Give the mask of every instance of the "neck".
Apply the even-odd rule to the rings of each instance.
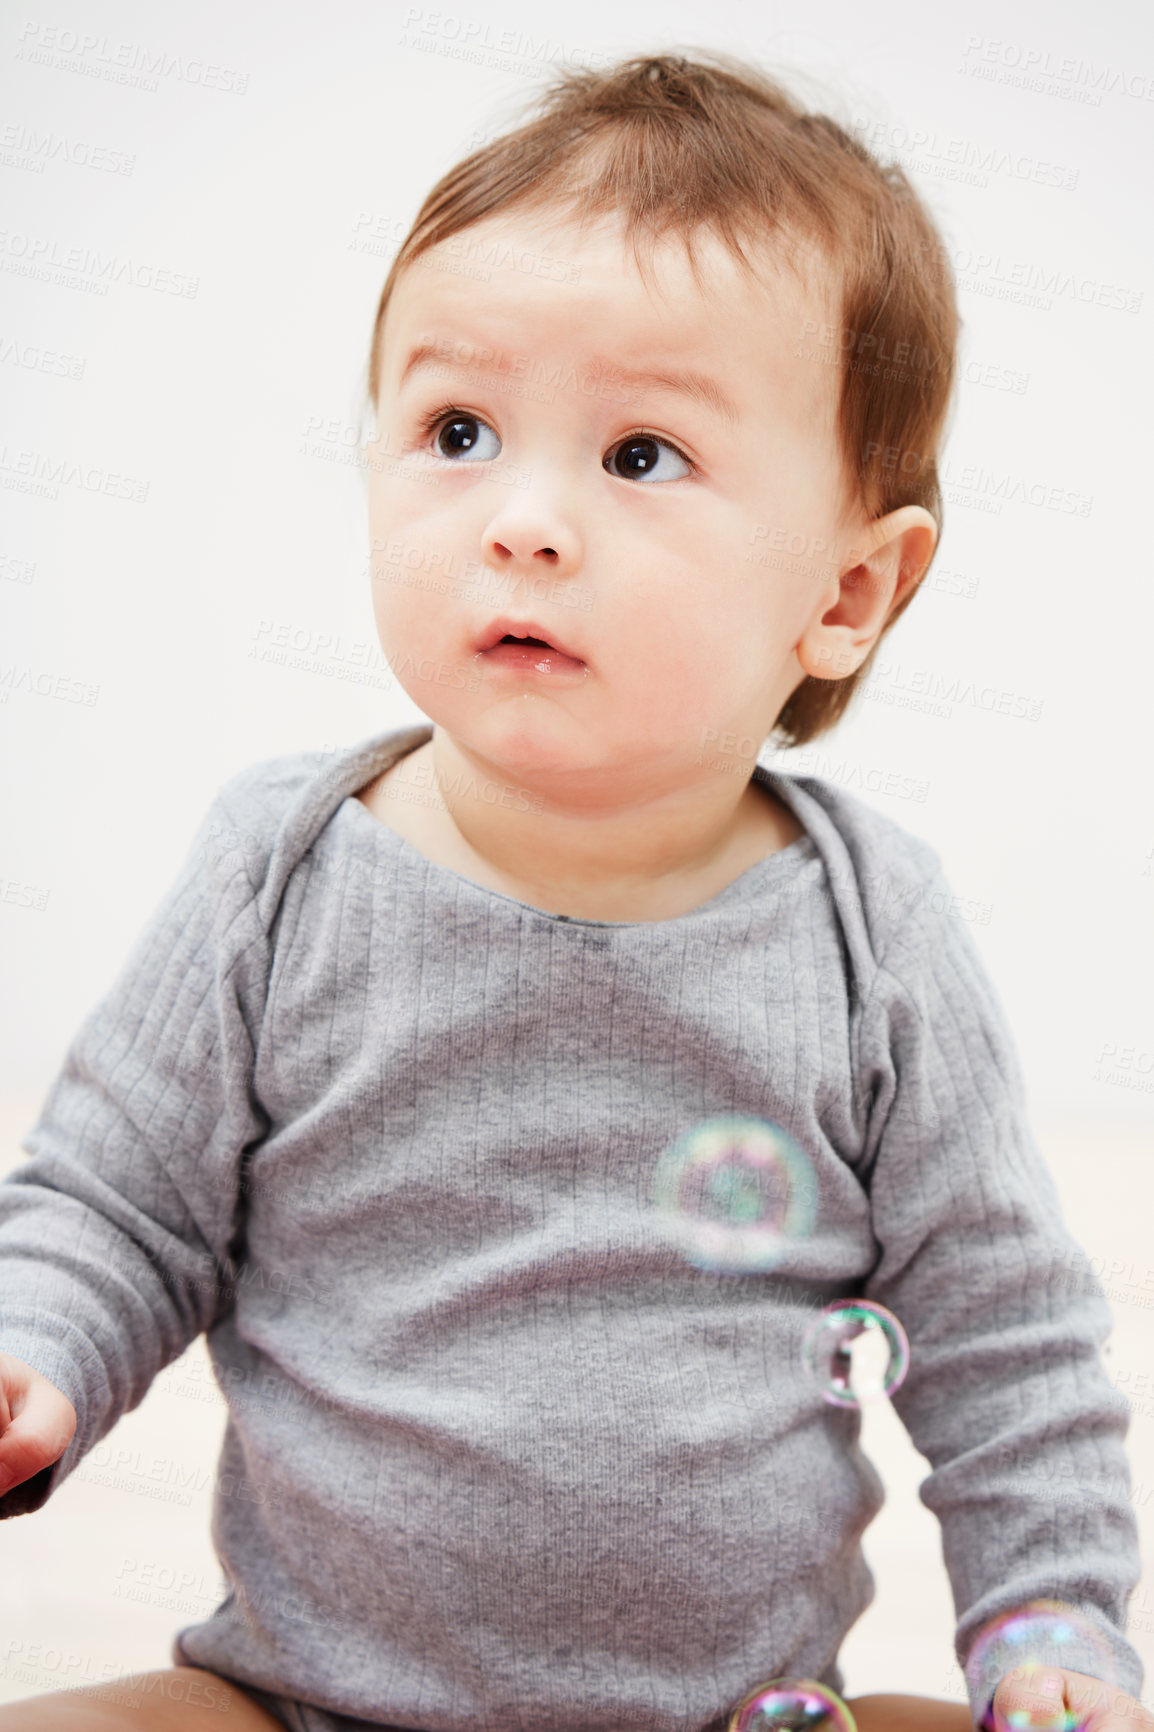
[[[698,769],[698,779],[687,784],[685,766],[670,764],[666,770],[639,768],[635,760],[574,770],[509,769],[464,746],[438,727],[419,751],[440,797],[439,820],[451,845],[481,867],[484,875],[518,885],[531,902],[598,919],[598,908],[636,908],[644,919],[660,906],[680,907],[695,889],[738,872],[800,833],[800,828],[763,787],[729,773]]]

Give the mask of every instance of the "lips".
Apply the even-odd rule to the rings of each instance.
[[[585,661],[577,649],[560,641],[543,626],[531,620],[517,620],[507,616],[496,620],[486,628],[476,645],[476,651],[483,654],[505,641],[523,642],[527,648],[542,647],[552,650],[569,659],[580,662]]]

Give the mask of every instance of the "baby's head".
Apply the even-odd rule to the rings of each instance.
[[[722,53],[630,59],[604,72],[565,70],[539,101],[537,116],[468,156],[431,190],[398,254],[381,295],[368,372],[376,425],[368,447],[374,605],[383,648],[410,697],[470,754],[521,772],[569,769],[706,779],[723,761],[746,774],[766,737],[801,745],[841,716],[883,633],[908,605],[935,552],[942,515],[936,461],[951,399],[958,320],[951,272],[932,220],[898,167],[880,165],[833,121],[805,109],[765,75]],[[538,637],[571,658],[541,656],[544,672],[488,648],[502,634]]]

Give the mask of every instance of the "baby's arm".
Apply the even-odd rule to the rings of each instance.
[[[0,1469],[8,1465],[19,1481],[0,1498],[0,1518],[35,1511],[125,1412],[137,1407],[156,1376],[228,1307],[241,1152],[266,1129],[252,1094],[253,1041],[267,976],[267,943],[244,854],[221,846],[228,822],[223,792],[203,822],[178,879],[144,930],[111,990],[85,1018],[24,1147],[31,1157],[0,1182],[0,1354],[8,1356],[6,1384],[32,1412],[0,1411]],[[41,1463],[28,1472],[42,1425]],[[73,1409],[73,1435],[64,1437],[68,1416],[63,1402]],[[27,1381],[30,1370],[51,1389]],[[59,1458],[42,1452],[57,1441]]]
[[[1115,1684],[1136,1696],[1142,1684],[1142,1662],[1123,1636],[1126,1603],[1141,1574],[1126,1454],[1127,1404],[1110,1384],[1098,1352],[1112,1325],[1108,1306],[1081,1250],[1065,1229],[1056,1190],[1027,1125],[1019,1065],[1003,1016],[972,940],[960,921],[938,911],[954,905],[941,880],[926,890],[889,942],[860,1023],[860,1071],[870,1121],[860,1173],[870,1192],[872,1223],[881,1251],[863,1293],[896,1313],[910,1337],[910,1365],[892,1404],[933,1470],[920,1487],[920,1499],[938,1516],[957,1615],[956,1653],[963,1664],[980,1630],[1002,1615],[1038,1599],[1061,1600],[1086,1616],[1117,1672]],[[975,1721],[984,1711],[1000,1678],[1020,1662],[1020,1648],[991,1648],[970,1688]],[[1072,1672],[1103,1676],[1094,1646],[1080,1645],[1064,1661]]]

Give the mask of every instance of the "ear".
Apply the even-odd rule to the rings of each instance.
[[[867,658],[891,614],[917,586],[932,558],[938,533],[934,518],[923,507],[904,506],[871,523],[861,538],[863,545],[850,548],[837,578],[837,594],[831,605],[828,588],[824,590],[794,651],[806,674],[822,679],[842,679],[854,673]]]

